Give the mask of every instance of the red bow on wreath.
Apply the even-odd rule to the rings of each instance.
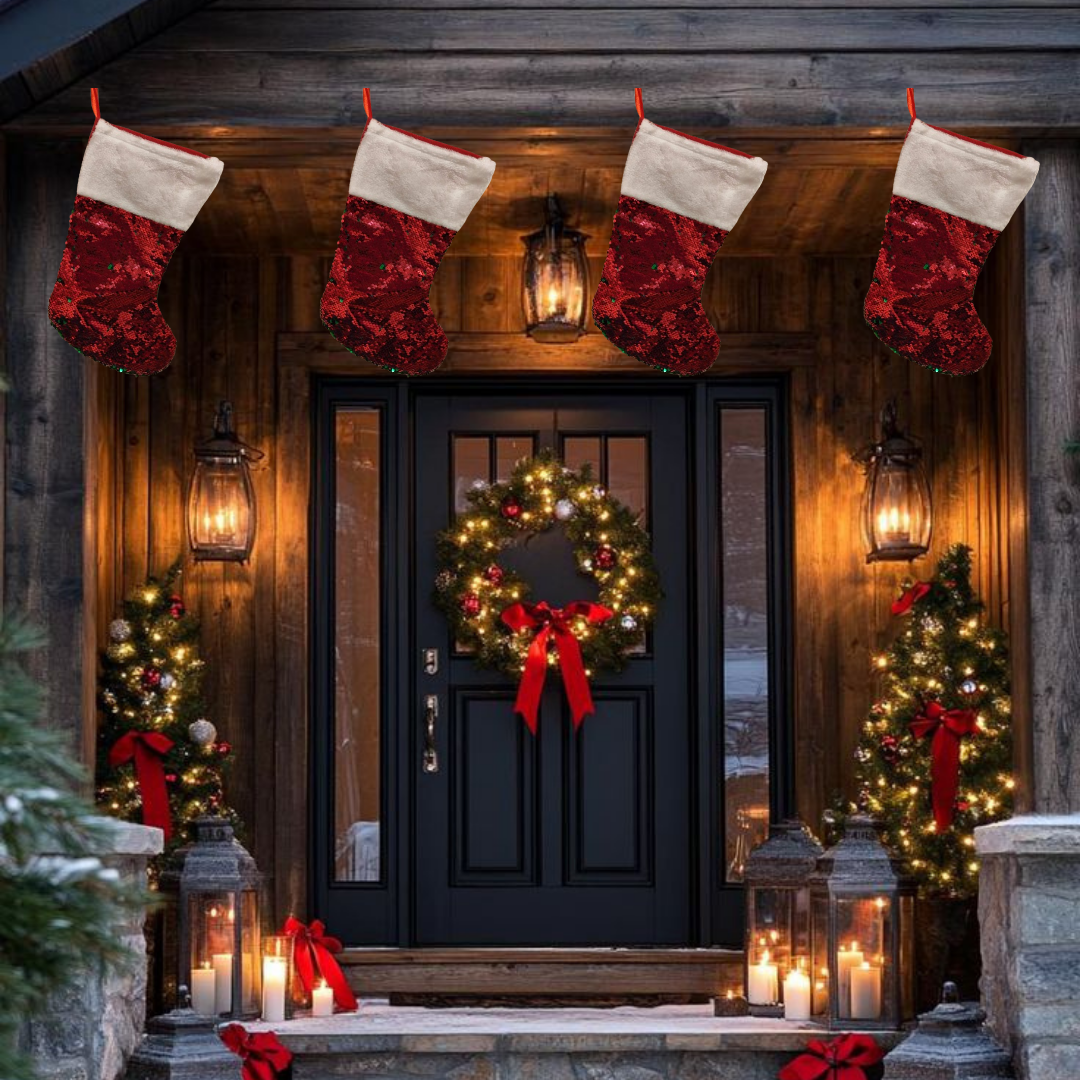
[[[514,708],[515,712],[521,715],[532,732],[536,734],[538,709],[548,666],[548,641],[553,639],[559,659],[562,676],[575,727],[579,726],[585,716],[595,711],[578,641],[570,624],[571,620],[582,619],[590,625],[597,625],[613,617],[614,612],[599,604],[577,600],[561,608],[552,608],[545,602],[534,604],[515,603],[502,611],[501,620],[515,633],[527,628],[539,631],[530,644]]]
[[[780,1070],[778,1080],[870,1080],[872,1075],[879,1075],[878,1070],[868,1071],[882,1061],[883,1053],[871,1037],[860,1034],[843,1034],[827,1043],[816,1040],[809,1041],[805,1052]]]
[[[307,994],[312,994],[316,984],[315,971],[333,989],[335,1005],[344,1012],[358,1009],[358,1003],[340,967],[333,954],[342,951],[342,943],[337,939],[326,934],[324,923],[320,920],[315,920],[308,926],[291,916],[286,921],[282,933],[294,939],[294,964],[296,971]]]
[[[249,1033],[242,1025],[233,1023],[221,1030],[220,1037],[227,1048],[243,1059],[242,1074],[243,1080],[274,1080],[284,1074],[291,1064],[293,1055],[279,1040],[274,1032]]]
[[[946,709],[937,701],[929,701],[909,726],[914,738],[932,737],[932,762],[931,777],[933,810],[936,832],[944,832],[951,826],[954,815],[954,806],[959,783],[960,751],[960,739],[978,731],[977,714],[971,709]]]
[[[930,592],[931,587],[929,583],[923,582],[914,582],[891,606],[891,613],[895,616],[903,615],[911,609],[913,605]]]
[[[146,825],[162,828],[166,842],[171,836],[171,819],[168,794],[162,757],[174,746],[173,741],[160,732],[148,731],[129,731],[118,739],[109,752],[109,765],[114,768],[133,760],[136,779],[139,787],[143,810],[143,820]]]

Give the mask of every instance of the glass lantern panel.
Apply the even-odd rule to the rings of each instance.
[[[836,898],[836,927],[837,1017],[843,1020],[880,1022],[892,1012],[892,992],[893,970],[890,900],[883,895]]]
[[[884,461],[877,468],[868,491],[869,498],[864,511],[867,515],[864,527],[871,537],[873,547],[882,552],[928,545],[931,519],[927,487],[921,466],[916,463],[903,463]]]
[[[240,947],[241,962],[240,997],[239,1011],[242,1015],[251,1016],[258,1015],[260,1008],[261,984],[261,935],[258,896],[256,890],[247,890],[240,895],[241,924]]]
[[[196,548],[229,552],[246,550],[252,529],[253,496],[246,463],[237,457],[203,458],[197,462],[191,493],[189,512],[191,536]]]
[[[812,1014],[815,1018],[824,1019],[828,1017],[830,1010],[830,983],[831,977],[829,941],[829,913],[830,907],[827,895],[812,895],[810,912],[812,941]]]
[[[753,960],[758,962],[765,953],[778,967],[781,979],[791,968],[796,953],[793,946],[795,899],[795,890],[783,888],[756,887],[749,890],[750,894],[748,908],[748,939]]]
[[[915,1017],[914,983],[915,959],[914,936],[915,899],[913,895],[904,895],[899,898],[900,915],[899,926],[900,937],[899,958],[899,966],[900,1020],[906,1020]]]
[[[233,965],[235,946],[235,897],[231,892],[197,892],[188,897],[188,921],[190,946],[189,965],[190,979],[187,972],[181,972],[181,982],[187,981],[191,994],[193,1009],[203,1015],[215,1015],[232,1012]]]

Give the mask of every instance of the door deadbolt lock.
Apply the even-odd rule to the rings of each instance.
[[[422,652],[424,673],[430,676],[437,674],[439,666],[439,660],[438,649],[434,648],[425,648]]]

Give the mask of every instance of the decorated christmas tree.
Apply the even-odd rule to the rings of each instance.
[[[215,725],[205,718],[200,689],[204,664],[198,652],[198,621],[189,614],[177,589],[180,568],[176,563],[161,580],[150,578],[130,595],[123,606],[123,615],[110,624],[99,684],[103,720],[99,732],[97,797],[100,805],[111,815],[164,828],[169,848],[192,841],[194,820],[208,814],[231,816],[223,802],[223,769],[231,747],[218,739]]]
[[[976,890],[978,867],[974,851],[973,829],[1011,814],[1013,789],[1008,655],[1005,634],[986,624],[982,603],[971,588],[971,549],[957,544],[942,557],[931,581],[909,581],[891,611],[901,626],[890,648],[874,659],[882,678],[882,692],[867,720],[856,752],[860,799],[883,824],[887,841],[906,859],[908,867],[927,893],[957,897],[971,896]]]

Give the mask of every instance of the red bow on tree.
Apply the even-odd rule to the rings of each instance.
[[[936,832],[944,832],[951,826],[954,815],[954,805],[959,784],[960,738],[978,731],[977,714],[971,709],[946,709],[937,701],[929,701],[909,726],[914,738],[932,737],[932,766],[931,770],[932,800]]]
[[[344,1012],[358,1009],[358,1003],[340,967],[333,954],[342,951],[342,943],[337,939],[326,934],[324,923],[320,920],[314,920],[308,927],[290,915],[283,928],[283,934],[294,939],[294,965],[305,991],[310,995],[316,986],[315,971],[333,989],[335,1005]]]
[[[868,1080],[870,1074],[866,1071],[879,1063],[884,1054],[870,1036],[850,1033],[841,1035],[827,1043],[816,1040],[809,1041],[805,1052],[780,1070],[778,1080]]]
[[[532,629],[538,631],[530,645],[514,708],[515,712],[521,715],[532,732],[536,733],[538,709],[548,666],[548,641],[553,638],[559,659],[562,676],[575,727],[579,726],[585,716],[595,711],[578,641],[570,624],[572,620],[582,619],[590,625],[597,625],[611,618],[614,613],[602,605],[584,601],[575,601],[562,608],[552,608],[545,602],[534,604],[515,603],[501,612],[501,620],[515,633],[523,629]]]
[[[228,1049],[243,1059],[242,1075],[244,1080],[272,1080],[283,1075],[292,1062],[293,1055],[279,1040],[274,1032],[249,1033],[242,1025],[233,1023],[226,1026],[220,1033],[220,1038]]]
[[[930,592],[931,584],[924,582],[914,582],[891,606],[891,613],[895,616],[903,615],[911,609],[913,605]]]
[[[166,842],[171,837],[171,819],[168,794],[162,757],[174,746],[173,741],[160,732],[148,731],[129,731],[118,739],[109,752],[109,765],[114,768],[133,760],[136,779],[139,787],[143,810],[143,820],[146,825],[162,828]]]

